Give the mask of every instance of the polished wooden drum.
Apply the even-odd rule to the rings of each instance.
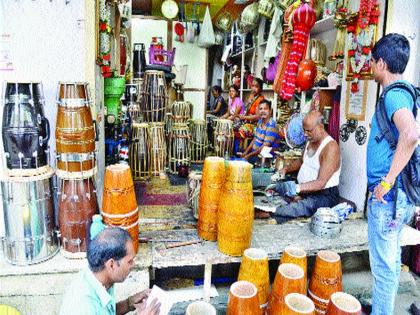
[[[148,70],[145,72],[144,83],[144,88],[142,94],[143,96],[140,105],[141,110],[144,115],[145,122],[163,122],[164,118],[167,108],[168,98],[164,72],[160,71]]]
[[[342,291],[342,272],[340,256],[335,252],[327,250],[323,250],[317,254],[314,268],[310,282],[308,291],[308,295],[313,301],[315,305],[316,314],[325,314],[329,300],[332,294],[336,292]]]
[[[103,215],[105,225],[120,227],[128,231],[133,241],[135,250],[137,253],[139,238],[139,228],[138,226],[139,214],[137,202],[135,194],[134,185],[129,166],[124,164],[115,164],[106,167],[104,181],[104,186],[102,208],[102,217]]]
[[[258,315],[262,314],[259,304],[257,293],[258,291],[255,285],[250,282],[246,281],[238,281],[231,285],[230,289],[226,315]]]
[[[173,126],[172,131],[169,137],[169,171],[172,173],[177,173],[180,166],[190,166],[190,141],[191,137],[189,128],[187,124],[183,123],[175,123]]]
[[[279,314],[286,315],[315,315],[315,308],[314,304],[311,299],[309,299],[306,295],[298,293],[289,293],[285,298],[284,307]]]
[[[164,132],[164,123],[151,123],[149,129],[150,127],[151,151],[151,174],[155,176],[159,176],[161,174],[165,172],[167,152],[166,149],[166,144]]]
[[[292,263],[297,265],[301,267],[304,271],[305,279],[305,289],[307,286],[306,282],[307,276],[307,255],[305,251],[301,248],[296,246],[291,245],[286,247],[282,255],[280,260],[280,264],[288,263]]]
[[[216,125],[214,133],[214,148],[216,156],[224,157],[227,153],[230,157],[233,151],[234,135],[233,124],[231,120],[225,119],[216,119]]]
[[[61,105],[72,106],[78,106],[89,105],[90,101],[88,86],[88,82],[64,82],[60,81],[58,84],[57,95],[57,104]]]
[[[202,173],[200,172],[193,171],[188,174],[187,190],[187,198],[189,207],[193,210],[193,215],[195,219],[198,219],[199,197],[202,177]]]
[[[192,163],[203,163],[206,156],[207,151],[208,147],[208,142],[206,128],[206,123],[204,120],[196,119],[191,121],[191,152],[190,154]]]
[[[134,180],[145,180],[150,178],[151,172],[150,166],[151,154],[151,145],[149,129],[149,125],[146,123],[132,123],[131,140],[129,148],[129,160],[132,173]]]
[[[349,294],[342,292],[336,292],[331,295],[326,314],[329,315],[358,315],[362,314],[361,304],[355,297]]]
[[[251,176],[252,166],[250,163],[242,161],[229,161],[226,170],[226,177],[219,202],[217,231],[218,248],[222,253],[233,256],[241,256],[244,250],[250,247],[254,217],[253,191],[252,188],[252,174]]]
[[[200,189],[199,200],[198,231],[199,236],[204,239],[210,241],[217,241],[217,221],[219,202],[225,178],[225,159],[218,157],[207,157],[204,162],[202,181]]]
[[[92,176],[87,178],[73,179],[58,179],[59,184],[58,191],[58,220],[60,229],[61,241],[61,251],[66,258],[81,258],[86,257],[87,243],[90,238],[89,233],[93,215],[97,212],[97,205],[96,192]]]
[[[190,102],[186,101],[175,101],[171,106],[169,111],[171,112],[171,118],[174,124],[175,123],[187,123],[192,117],[192,105]]]

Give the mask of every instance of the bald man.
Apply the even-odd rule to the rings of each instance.
[[[319,207],[332,207],[339,203],[339,193],[338,188],[341,166],[340,151],[337,143],[326,131],[324,127],[323,117],[319,111],[312,111],[306,115],[303,121],[303,128],[308,141],[305,148],[303,156],[303,161],[299,161],[295,164],[283,170],[285,173],[299,169],[297,180],[298,184],[292,181],[282,182],[267,187],[267,190],[273,189],[279,193],[282,197],[290,198],[292,201],[288,205],[277,207],[275,212],[271,214],[278,223],[283,222],[291,218],[312,216]],[[257,217],[264,217],[261,212]]]

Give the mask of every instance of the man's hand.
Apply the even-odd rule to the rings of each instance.
[[[387,204],[387,202],[383,197],[389,192],[390,188],[386,188],[380,184],[374,188],[374,194],[377,200],[385,204]]]
[[[285,197],[293,197],[297,195],[296,188],[297,184],[293,181],[288,181],[286,182],[281,182],[277,183],[275,189],[279,194],[280,196]]]
[[[159,315],[160,311],[160,307],[161,305],[158,301],[157,299],[153,299],[149,306],[146,307],[147,298],[141,305],[136,306],[136,314],[139,315]]]

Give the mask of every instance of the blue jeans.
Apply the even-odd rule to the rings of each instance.
[[[415,207],[411,204],[403,190],[398,189],[397,199],[397,203],[395,208],[395,194],[394,190],[390,191],[384,198],[388,204],[380,203],[373,194],[368,201],[368,231],[369,253],[370,264],[373,277],[372,308],[372,315],[393,315],[395,297],[398,290],[399,280],[401,265],[401,253],[400,242],[402,227],[412,219],[414,213]]]

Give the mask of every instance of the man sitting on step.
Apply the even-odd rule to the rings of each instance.
[[[323,117],[319,111],[312,111],[306,115],[303,121],[303,128],[308,141],[305,148],[303,156],[303,161],[298,162],[299,165],[294,165],[293,169],[285,169],[284,172],[288,172],[299,169],[296,183],[292,181],[281,182],[268,186],[266,190],[268,194],[273,193],[273,190],[283,197],[292,199],[292,202],[286,205],[277,207],[273,213],[256,211],[256,218],[269,218],[271,215],[279,223],[298,217],[311,217],[319,207],[332,207],[339,203],[339,192],[338,188],[341,166],[340,151],[337,142],[328,134],[324,128]],[[264,206],[256,206],[263,211],[271,211]]]

